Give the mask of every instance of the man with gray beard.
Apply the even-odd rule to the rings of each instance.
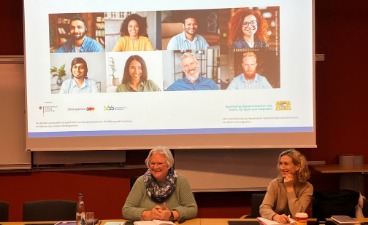
[[[200,76],[198,69],[199,68],[199,64],[194,54],[190,52],[186,52],[181,56],[182,70],[185,75],[185,77],[177,80],[166,89],[166,91],[178,91],[201,90],[218,90],[218,87],[215,82],[211,79]]]

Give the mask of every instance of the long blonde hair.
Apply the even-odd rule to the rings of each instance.
[[[307,161],[304,155],[303,155],[298,151],[294,149],[291,149],[281,152],[278,158],[277,168],[279,168],[279,164],[281,157],[286,155],[292,158],[292,163],[295,165],[300,165],[300,170],[296,172],[296,180],[300,183],[305,183],[310,177],[310,171],[308,166]],[[281,174],[278,176],[281,177]]]

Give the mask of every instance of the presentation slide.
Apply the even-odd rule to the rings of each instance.
[[[254,0],[200,1],[190,0],[172,3],[167,0],[138,0],[132,4],[117,0],[110,0],[108,4],[99,0],[60,1],[48,0],[24,0],[25,57],[27,114],[27,151],[147,149],[157,145],[165,145],[174,149],[205,148],[255,148],[316,147],[315,132],[314,53],[314,0]]]

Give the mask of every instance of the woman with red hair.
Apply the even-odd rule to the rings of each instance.
[[[269,46],[267,42],[267,31],[268,27],[267,22],[261,15],[258,11],[255,11],[248,8],[243,8],[236,11],[236,12],[232,17],[229,22],[229,44],[234,48],[268,48]]]

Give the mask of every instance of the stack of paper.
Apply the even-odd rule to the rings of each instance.
[[[266,219],[261,217],[257,217],[257,220],[263,225],[278,225],[281,224],[275,221]],[[289,218],[290,222],[287,224],[295,224],[296,222],[293,218]]]

